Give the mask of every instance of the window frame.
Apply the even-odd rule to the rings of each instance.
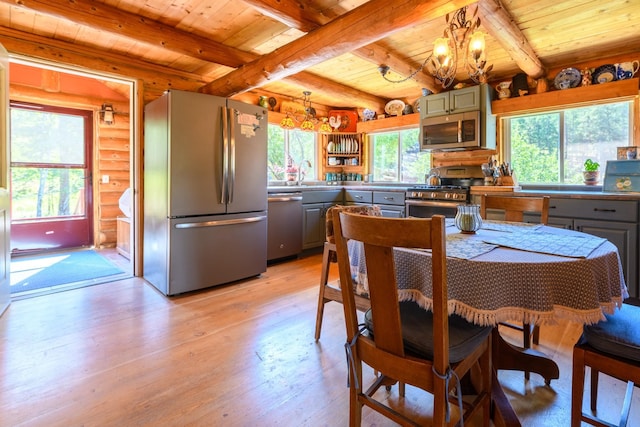
[[[287,160],[287,156],[289,152],[290,140],[290,136],[291,132],[301,132],[304,134],[313,134],[313,157],[310,159],[305,159],[313,162],[312,169],[314,172],[313,176],[305,176],[305,180],[312,181],[316,181],[320,172],[319,169],[320,164],[319,159],[319,140],[317,132],[310,132],[304,131],[298,128],[288,129],[281,128],[277,123],[268,123],[268,126],[272,126],[278,128],[283,132],[284,140],[283,163],[286,169]],[[273,183],[278,183],[286,181],[286,170],[282,173],[284,174],[283,179],[270,180],[270,176],[267,177],[268,181],[268,185],[273,185]],[[296,164],[296,168],[301,166]],[[266,144],[270,144],[268,140]]]
[[[414,130],[419,133],[419,125],[414,126],[402,127],[396,128],[382,129],[375,132],[371,132],[367,134],[369,155],[368,165],[369,173],[371,177],[371,182],[378,183],[393,183],[398,184],[411,182],[402,180],[403,176],[402,169],[403,171],[403,133],[409,131]],[[375,180],[375,152],[374,148],[375,140],[378,135],[393,134],[398,134],[397,156],[398,160],[396,167],[396,174],[399,179],[392,181]],[[424,150],[420,150],[419,145],[419,135],[418,138],[418,144],[419,152],[426,153],[425,155],[429,156],[429,163],[428,168],[425,172],[425,175],[431,167],[432,158],[429,152]]]
[[[515,114],[504,115],[498,118],[500,123],[500,150],[505,162],[513,164],[513,154],[511,140],[511,120],[519,118],[544,114],[558,114],[559,140],[558,155],[560,159],[565,159],[566,155],[566,147],[567,143],[566,139],[565,114],[568,110],[572,110],[590,107],[602,106],[610,104],[622,104],[626,103],[628,106],[628,130],[629,138],[628,145],[634,146],[635,140],[634,126],[635,118],[636,103],[632,100],[624,98],[616,98],[614,99],[608,99],[588,104],[565,105],[555,108],[528,110],[523,110]],[[579,186],[582,184],[564,183],[565,169],[565,160],[559,161],[558,170],[561,181],[549,183],[523,183],[527,186]]]

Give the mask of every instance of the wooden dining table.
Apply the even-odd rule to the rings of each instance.
[[[476,324],[495,326],[493,344],[493,365],[495,369],[519,370],[541,374],[547,384],[559,377],[559,369],[554,361],[535,349],[523,349],[508,343],[500,336],[497,326],[502,322],[521,322],[540,325],[551,324],[563,319],[584,324],[592,324],[604,319],[604,313],[613,313],[628,295],[617,247],[605,239],[576,231],[540,225],[499,221],[484,221],[482,227],[473,234],[461,233],[451,220],[447,220],[447,269],[449,314],[455,313]],[[394,253],[400,300],[412,300],[429,311],[432,305],[431,276],[431,259],[429,251],[405,249],[396,249]],[[351,271],[359,285],[367,290],[366,266],[360,245],[350,245]],[[496,387],[494,402],[508,425],[518,425],[517,420],[500,387]]]

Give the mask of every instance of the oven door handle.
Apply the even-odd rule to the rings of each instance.
[[[436,207],[453,208],[460,204],[466,204],[461,201],[460,202],[450,201],[434,201],[428,200],[430,201],[420,200],[405,200],[405,204],[408,206],[419,206]]]

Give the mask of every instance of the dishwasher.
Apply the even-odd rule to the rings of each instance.
[[[288,193],[270,193],[268,196],[268,222],[267,245],[267,260],[269,261],[298,255],[302,250],[302,192],[290,192]]]

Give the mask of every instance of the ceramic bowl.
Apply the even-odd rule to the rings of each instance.
[[[616,67],[612,64],[605,64],[595,69],[592,75],[592,83],[597,84],[610,82],[616,80]]]

